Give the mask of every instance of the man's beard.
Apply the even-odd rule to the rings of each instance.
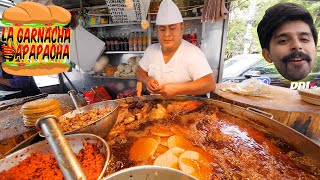
[[[300,58],[298,59],[305,61],[310,65],[310,63],[312,60],[310,56],[309,55],[302,52],[293,52],[288,55],[283,57],[280,61],[281,62],[285,63],[285,68],[287,72],[281,72],[280,69],[277,68],[279,67],[276,67],[281,74],[282,74],[282,76],[291,81],[297,81],[302,79],[306,77],[305,73],[299,73],[296,71],[288,67],[290,62],[294,62],[295,57],[296,58]]]

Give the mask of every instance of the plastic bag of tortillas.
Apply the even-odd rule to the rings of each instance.
[[[254,78],[253,78],[242,81],[241,83],[234,83],[230,84],[230,87],[224,88],[220,90],[225,91],[231,91],[231,92],[246,96],[256,96],[267,97],[269,96],[271,91],[270,86],[271,85],[266,84],[259,80]]]

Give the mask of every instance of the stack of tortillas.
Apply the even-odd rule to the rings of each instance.
[[[42,117],[45,116],[50,115],[54,115],[58,117],[62,115],[62,110],[61,112],[59,101],[55,99],[41,99],[37,100],[26,103],[21,107],[20,112],[23,116],[24,124],[26,126],[34,126],[37,120]]]

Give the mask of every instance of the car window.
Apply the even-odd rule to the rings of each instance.
[[[268,63],[267,61],[263,60],[260,61],[250,70],[255,71],[259,71],[261,75],[272,74],[279,74],[273,63]]]
[[[224,68],[227,68],[231,66],[236,63],[239,59],[230,59],[224,62]]]
[[[245,72],[249,70],[251,67],[262,59],[262,57],[258,55],[239,55],[241,56],[236,56],[226,61],[224,65],[223,76],[223,78],[230,77],[236,77],[241,75]]]

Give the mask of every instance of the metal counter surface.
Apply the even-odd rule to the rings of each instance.
[[[23,104],[15,105],[3,110],[0,110],[0,159],[8,151],[18,144],[25,140],[36,133],[37,131],[35,127],[25,127],[23,123],[23,118],[19,111]],[[68,94],[50,94],[47,98],[53,98],[59,100],[61,109],[63,114],[64,114],[74,109],[74,106]],[[18,101],[20,99],[11,99],[13,100],[1,101],[1,105],[2,104],[10,103],[14,101]]]

